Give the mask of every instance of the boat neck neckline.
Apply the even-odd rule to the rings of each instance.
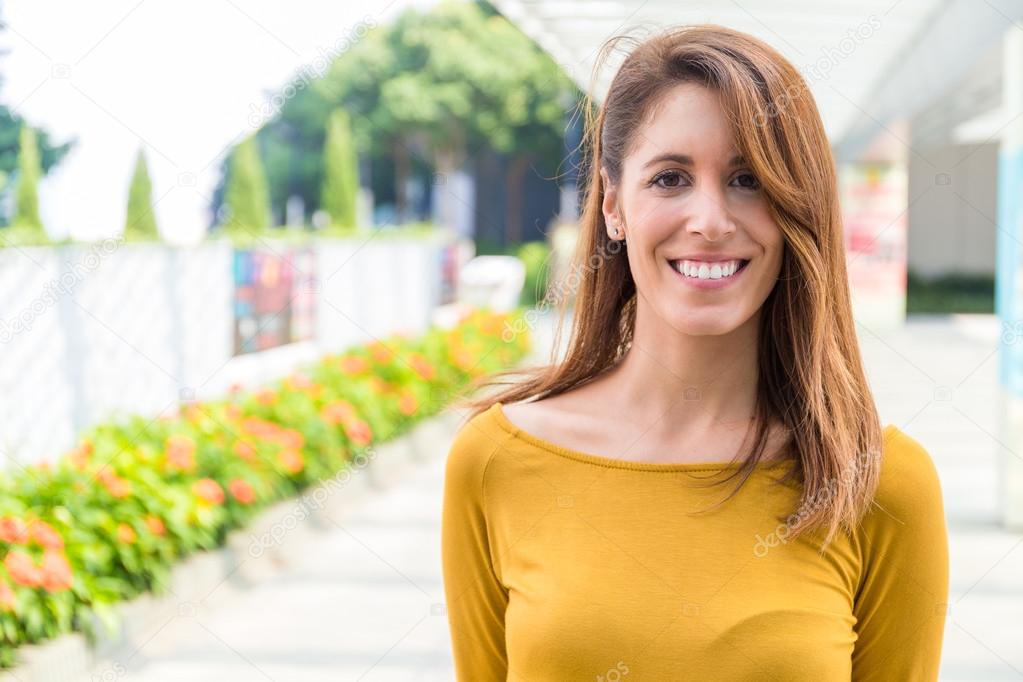
[[[504,412],[504,405],[500,402],[495,402],[489,409],[489,413],[501,428],[520,440],[566,458],[609,468],[645,471],[680,472],[697,471],[717,471],[737,469],[742,466],[743,461],[693,462],[651,462],[624,460],[580,451],[554,443],[522,429],[511,421]],[[754,467],[753,471],[777,469],[789,466],[795,463],[791,457],[783,460],[759,461]],[[883,427],[886,434],[892,425]]]
[[[712,471],[736,469],[741,466],[743,462],[652,462],[625,460],[580,451],[554,443],[522,429],[511,421],[504,412],[504,405],[500,402],[495,402],[490,409],[493,416],[501,427],[515,437],[533,445],[567,458],[588,463],[611,468],[634,470],[675,472],[684,471]],[[792,460],[778,460],[769,462],[758,462],[754,470],[779,468],[791,464]]]

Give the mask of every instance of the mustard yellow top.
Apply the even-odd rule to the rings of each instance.
[[[941,489],[935,466],[924,447],[893,425],[885,427],[881,479],[874,506],[854,535],[841,533],[822,555],[819,542],[788,538],[778,519],[798,509],[799,484],[771,484],[791,462],[763,462],[733,499],[709,514],[686,515],[722,500],[738,479],[712,488],[698,486],[736,464],[634,463],[570,450],[518,429],[496,403],[460,428],[446,460],[441,541],[444,587],[458,681],[504,680],[536,682],[598,681],[733,680],[827,681],[840,680],[936,680],[938,674],[948,595],[948,544]]]

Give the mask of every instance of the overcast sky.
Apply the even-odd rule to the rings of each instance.
[[[100,3],[6,0],[0,7],[6,29],[0,36],[0,43],[9,53],[0,60],[0,98],[31,124],[46,129],[57,143],[77,136],[78,146],[40,186],[42,217],[52,235],[96,238],[118,234],[123,226],[128,187],[137,149],[144,147],[149,161],[159,229],[172,241],[195,242],[209,220],[208,207],[225,147],[252,131],[280,99],[280,90],[296,72],[317,70],[329,55],[339,53],[368,26],[385,22],[407,6],[432,6],[436,0],[361,0],[357,3],[309,0],[285,3],[275,0],[106,0]]]

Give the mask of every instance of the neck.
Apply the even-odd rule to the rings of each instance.
[[[610,406],[619,415],[652,415],[650,419],[657,419],[650,429],[681,430],[711,431],[723,427],[745,429],[753,419],[758,379],[758,314],[726,335],[689,335],[677,331],[642,305],[638,307],[632,345],[625,356],[609,374],[615,388]]]

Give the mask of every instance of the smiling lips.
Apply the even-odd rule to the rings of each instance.
[[[680,259],[669,261],[672,267],[683,276],[688,279],[699,280],[712,280],[729,279],[742,270],[749,261],[745,259],[716,260],[717,261]]]

